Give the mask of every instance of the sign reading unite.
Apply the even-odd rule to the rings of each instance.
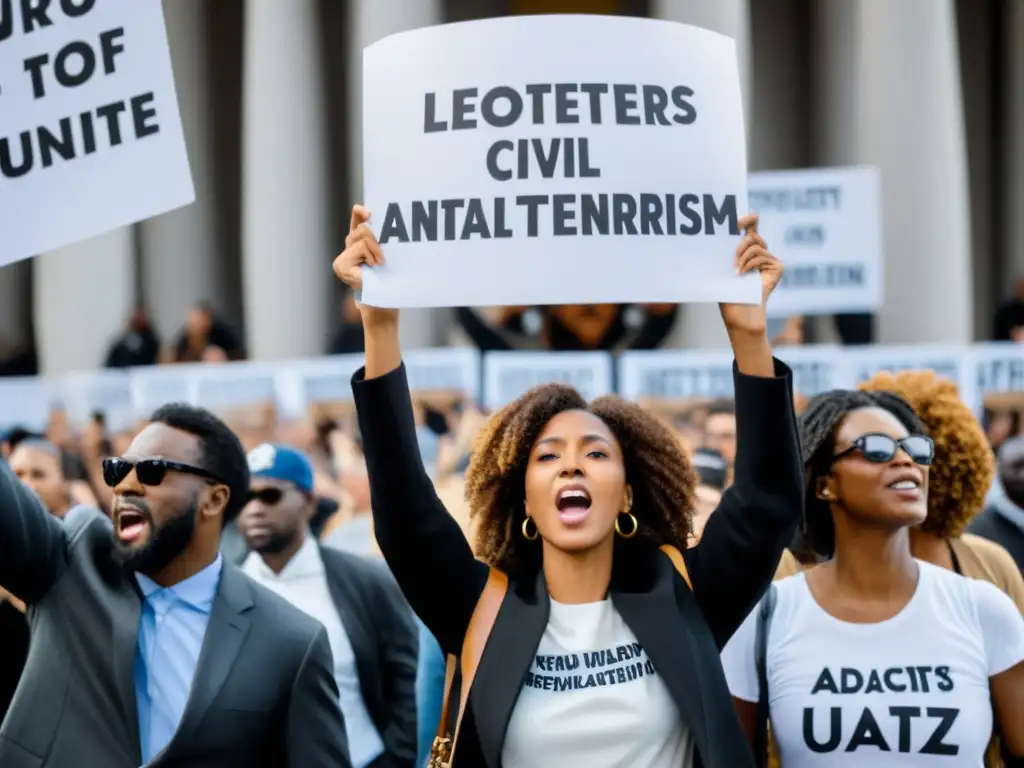
[[[0,265],[31,256],[191,203],[194,195],[181,127],[160,0],[0,0],[0,229],[4,236]]]

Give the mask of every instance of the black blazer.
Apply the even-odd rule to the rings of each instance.
[[[133,578],[112,566],[113,527],[109,519],[92,509],[79,506],[60,521],[44,510],[37,497],[17,480],[4,460],[0,460],[0,583],[27,602],[31,633],[28,661],[0,733],[0,767],[9,768],[138,768],[141,763],[134,671],[142,598]],[[164,752],[150,763],[156,768],[350,768],[346,735],[326,630],[322,625],[272,592],[254,583],[232,564],[225,562],[188,699],[179,728]]]
[[[374,724],[381,735],[392,766],[415,766],[417,747],[416,694],[415,690],[419,642],[418,630],[411,612],[394,579],[383,564],[328,547],[320,546],[329,589],[353,649],[364,703]]]
[[[705,528],[700,543],[683,554],[694,586],[692,593],[664,555],[644,544],[617,546],[610,593],[616,608],[648,653],[696,740],[696,764],[709,768],[753,768],[753,756],[735,713],[719,658],[721,649],[765,591],[801,517],[803,486],[800,452],[789,369],[776,360],[774,378],[755,378],[734,372],[738,443],[734,481]],[[447,653],[458,653],[489,570],[476,559],[458,524],[444,510],[423,467],[418,448],[405,367],[368,381],[360,369],[353,378],[353,388],[369,474],[376,536],[383,553],[407,599]],[[548,619],[549,600],[542,571],[530,579],[511,580],[479,664],[460,731],[455,766],[499,766],[507,724]]]

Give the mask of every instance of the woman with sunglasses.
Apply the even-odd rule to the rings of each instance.
[[[836,390],[813,399],[801,419],[806,475],[804,537],[825,562],[774,584],[775,606],[766,641],[763,668],[759,669],[757,644],[759,609],[753,611],[723,651],[723,664],[740,718],[751,740],[758,727],[758,702],[764,697],[783,768],[981,766],[993,727],[1001,734],[1008,766],[1021,766],[1024,744],[1024,621],[1010,599],[990,583],[971,580],[911,557],[909,530],[927,516],[928,471],[935,449],[914,411],[898,395]]]

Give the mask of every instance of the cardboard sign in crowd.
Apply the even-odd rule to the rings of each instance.
[[[0,265],[31,257],[156,215],[193,202],[194,193],[174,85],[161,0],[79,0],[75,2],[28,2],[0,0]]]

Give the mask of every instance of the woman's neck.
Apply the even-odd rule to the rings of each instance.
[[[867,597],[883,597],[915,590],[917,581],[918,569],[910,550],[908,529],[901,529],[897,531],[870,529],[858,532],[846,531],[844,536],[836,536],[836,550],[831,562],[837,585],[847,591]]]
[[[928,562],[948,570],[954,570],[954,564],[948,542],[943,538],[935,534],[924,532],[918,529],[911,529],[910,534],[910,545],[912,556],[917,559]]]
[[[548,592],[552,599],[562,604],[578,604],[598,602],[606,597],[611,580],[613,548],[613,543],[610,539],[606,544],[602,544],[592,549],[577,553],[561,551],[545,542],[543,546],[543,569]]]

